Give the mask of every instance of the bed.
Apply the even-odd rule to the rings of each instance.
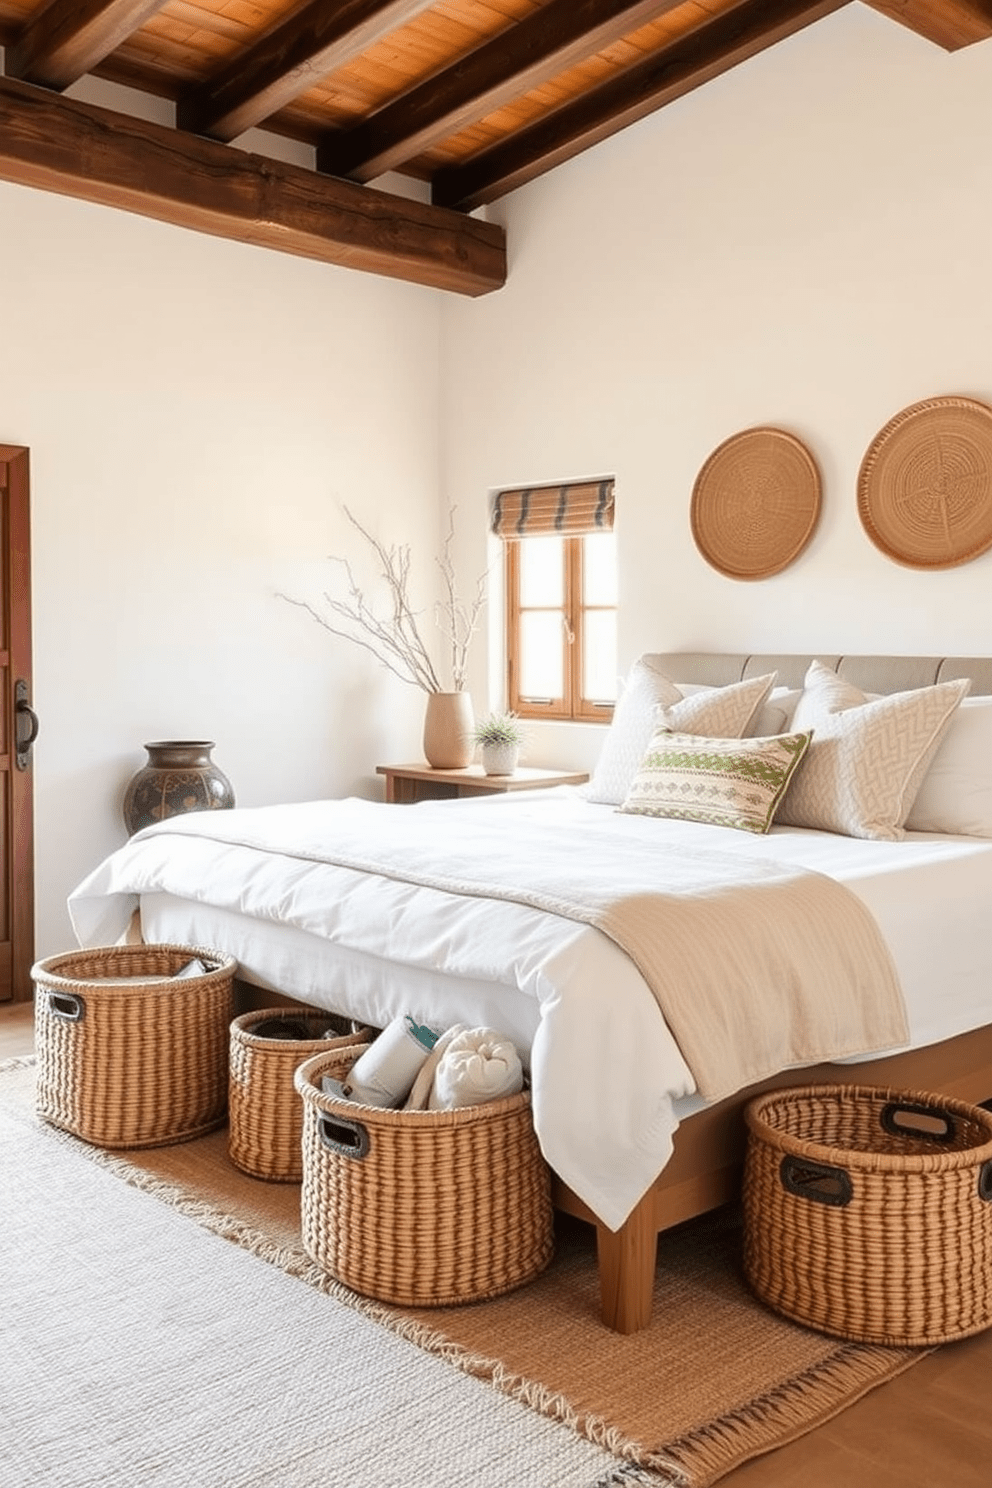
[[[775,824],[766,835],[618,811],[614,802],[563,786],[555,790],[398,808],[370,802],[326,802],[190,815],[149,828],[95,869],[69,900],[79,941],[104,944],[125,934],[137,913],[143,938],[214,946],[235,956],[254,1006],[287,997],[382,1025],[401,1012],[440,1028],[456,1022],[491,1025],[514,1038],[529,1069],[538,1134],[552,1170],[556,1205],[596,1225],[603,1320],[619,1332],[635,1332],[649,1321],[658,1232],[734,1197],[744,1149],[743,1105],[760,1088],[813,1080],[878,1082],[984,1101],[992,1094],[992,940],[981,932],[992,893],[992,841],[965,819],[966,831],[913,830],[899,840],[866,840],[817,828]],[[896,1038],[889,1023],[858,1029],[821,1059],[794,1062],[780,1005],[761,1078],[701,1092],[641,960],[582,897],[583,877],[628,881],[634,893],[660,862],[662,839],[667,862],[715,859],[751,892],[774,892],[781,867],[856,904],[884,945],[904,995],[908,1027]],[[992,697],[992,659],[661,653],[641,660],[690,699],[774,675],[776,696],[799,694],[812,664],[871,699],[970,679],[970,698]],[[568,904],[558,902],[562,852],[571,864]],[[865,979],[854,965],[842,967],[857,1002]],[[536,876],[524,893],[518,888],[516,854]],[[382,832],[393,840],[393,857],[375,856],[371,847]],[[811,912],[825,934],[835,906]],[[679,981],[675,955],[665,974]],[[503,840],[516,851],[497,856]]]

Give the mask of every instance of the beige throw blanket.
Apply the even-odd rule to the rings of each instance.
[[[632,957],[659,1003],[702,1096],[715,1101],[782,1069],[903,1045],[909,1038],[904,1003],[892,959],[871,914],[850,890],[826,876],[789,865],[746,863],[747,878],[719,856],[696,863],[683,857],[673,866],[673,881],[661,890],[626,895],[603,906],[592,921]]]
[[[704,1098],[716,1100],[781,1069],[896,1047],[909,1041],[905,1011],[894,965],[872,915],[849,889],[822,874],[732,851],[721,832],[718,846],[689,850],[666,840],[664,822],[650,835],[618,825],[624,819],[555,821],[552,831],[538,812],[532,819],[515,814],[510,828],[498,808],[465,817],[450,807],[392,808],[355,799],[252,812],[196,814],[173,819],[148,833],[181,832],[361,871],[463,896],[510,900],[595,926],[627,952],[651,989]]]

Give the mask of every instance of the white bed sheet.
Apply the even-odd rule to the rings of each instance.
[[[606,1224],[617,1227],[665,1165],[679,1119],[701,1104],[681,1055],[638,971],[619,948],[591,927],[510,902],[472,900],[305,860],[264,861],[253,849],[178,833],[165,824],[114,853],[72,895],[69,908],[81,943],[106,943],[119,938],[139,901],[144,938],[209,945],[235,955],[247,980],[380,1025],[405,1010],[440,1029],[456,1021],[490,1025],[513,1037],[531,1070],[535,1123],[548,1162]],[[697,847],[702,842],[749,857],[782,860],[823,872],[846,884],[874,914],[900,973],[914,1047],[949,1037],[992,1020],[992,947],[983,922],[992,901],[992,842],[914,834],[901,843],[874,843],[796,829],[774,829],[766,838],[708,826],[621,815],[566,787],[558,790],[401,808],[423,814],[457,809],[468,833],[476,811],[502,811],[509,830],[523,812],[554,826],[566,813],[573,819],[611,819],[617,831],[646,840],[659,833]]]

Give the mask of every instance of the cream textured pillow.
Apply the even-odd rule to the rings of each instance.
[[[654,731],[657,707],[679,702],[682,696],[679,689],[664,675],[641,657],[633,666],[614,709],[614,713],[585,797],[592,802],[615,805],[623,801],[641,759]]]
[[[854,837],[878,840],[902,840],[907,818],[925,774],[956,709],[969,687],[968,681],[950,682],[866,701],[864,694],[815,661],[807,673],[805,690],[793,713],[793,730],[813,730],[813,739],[776,818],[782,824],[830,831]]]
[[[808,668],[803,687],[797,698],[792,713],[793,726],[805,729],[822,720],[825,713],[833,713],[860,706],[877,698],[876,694],[866,694],[820,662],[814,660]]]
[[[660,709],[655,720],[656,727],[666,728],[672,732],[723,738],[739,738],[744,735],[768,696],[775,682],[775,672],[718,688],[700,690]]]
[[[635,663],[619,699],[589,786],[584,795],[594,803],[620,805],[626,796],[648,744],[658,725],[677,731],[724,737],[739,737],[746,731],[774,684],[775,674],[750,679],[721,688],[702,688],[685,697],[680,688],[642,657]]]
[[[766,834],[794,772],[808,747],[812,735],[805,733],[763,738],[733,739],[677,734],[661,729],[655,734],[621,808],[623,813],[687,820]]]
[[[992,838],[992,696],[966,697],[955,712],[934,756],[905,824],[908,830]]]

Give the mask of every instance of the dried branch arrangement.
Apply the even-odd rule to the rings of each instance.
[[[368,650],[397,677],[430,693],[465,690],[469,649],[486,601],[486,575],[479,576],[471,603],[464,602],[458,597],[452,553],[454,537],[454,507],[449,511],[449,526],[438,562],[444,596],[434,607],[434,620],[448,647],[451,687],[445,686],[421,631],[422,616],[410,602],[411,550],[409,544],[387,545],[373,535],[345,506],[345,516],[375,552],[389,599],[389,614],[379,615],[358,583],[348,560],[332,554],[331,561],[342,565],[346,578],[347,596],[340,598],[324,592],[325,612],[308,602],[280,596],[306,610],[323,628]]]

